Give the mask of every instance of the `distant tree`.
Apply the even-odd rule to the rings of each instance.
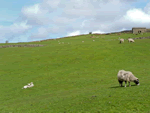
[[[7,43],[8,43],[7,39],[6,42]]]
[[[92,34],[92,32],[89,32],[89,34]]]

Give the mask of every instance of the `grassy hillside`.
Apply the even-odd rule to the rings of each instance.
[[[96,35],[97,38],[92,39],[89,35],[80,36],[47,41],[39,42],[31,42],[27,44],[44,44],[47,46],[39,47],[29,47],[0,48],[0,113],[8,113],[10,112],[15,113],[102,113],[106,112],[113,113],[130,113],[134,112],[138,113],[145,112],[145,113],[150,112],[150,92],[149,88],[150,84],[150,39],[135,40],[135,43],[128,43],[126,39],[124,44],[119,44],[118,37],[124,38],[133,37],[150,36],[150,33],[141,35],[126,34],[116,35],[118,34],[104,35]],[[135,86],[133,82],[131,87],[119,87],[119,84],[117,80],[117,72],[122,69],[132,71],[135,76],[139,78],[140,82],[140,86]],[[29,82],[33,82],[35,86],[29,89],[20,89]],[[59,44],[59,42],[64,42],[64,44]]]

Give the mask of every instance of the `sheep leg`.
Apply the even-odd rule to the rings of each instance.
[[[127,81],[125,81],[125,86],[126,88]]]
[[[127,82],[129,83],[129,88],[131,86],[130,83],[131,82]]]
[[[122,87],[122,85],[123,81],[118,80],[121,87]]]

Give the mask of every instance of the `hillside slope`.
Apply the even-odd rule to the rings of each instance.
[[[86,35],[80,36],[40,42],[30,42],[26,44],[44,44],[47,46],[39,47],[29,47],[0,48],[0,75],[1,79],[0,86],[0,112],[6,113],[10,112],[17,113],[64,113],[64,112],[75,113],[84,112],[82,113],[114,112],[118,113],[123,112],[150,112],[150,92],[149,88],[150,82],[150,39],[135,40],[135,43],[128,43],[126,39],[124,44],[119,44],[118,37],[124,38],[133,37],[138,37],[137,35],[129,34],[116,35],[115,33],[110,35],[96,35],[95,34],[96,38],[90,38],[90,35]],[[133,82],[131,87],[119,87],[119,84],[117,80],[117,72],[122,69],[132,71],[135,76],[139,78],[140,86],[135,86]],[[32,88],[28,89],[20,89],[25,85],[30,82],[32,82],[36,85]],[[149,34],[145,34],[142,36],[148,36]]]

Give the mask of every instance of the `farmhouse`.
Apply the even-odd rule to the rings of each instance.
[[[132,33],[135,34],[141,33],[150,32],[150,29],[148,29],[145,27],[133,27],[132,29]]]

